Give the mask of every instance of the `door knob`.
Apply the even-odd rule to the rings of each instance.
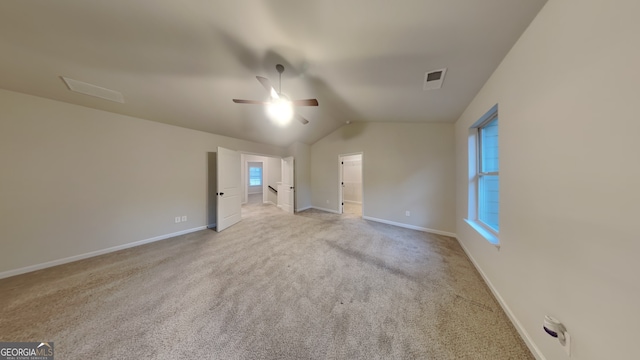
[[[222,196],[225,194],[222,192],[218,194],[221,196]]]

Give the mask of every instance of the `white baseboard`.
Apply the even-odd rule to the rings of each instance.
[[[273,202],[268,200],[269,201],[264,201],[263,204],[268,204],[276,206],[277,205]]]
[[[332,213],[339,214],[339,212],[337,210],[329,209],[313,206],[309,207],[318,210]]]
[[[358,204],[362,204],[362,202],[360,201],[355,201],[345,200],[342,202],[347,203]]]
[[[363,216],[363,219],[373,221],[405,228],[422,231],[435,234],[447,236],[455,238],[458,236],[454,233],[438,230],[427,228],[417,226],[413,225],[396,222],[367,216]]]
[[[65,258],[11,270],[0,273],[0,279],[18,275],[55,266],[105,254],[125,249],[150,243],[201,230],[207,229],[207,225],[180,231],[134,242],[120,245],[100,250],[90,252]]]
[[[536,359],[541,360],[547,360],[542,353],[537,347],[525,329],[515,316],[509,307],[483,271],[463,243],[457,238],[459,244],[483,279],[502,308],[505,312],[525,343]]]
[[[296,212],[299,212],[307,210],[312,208],[312,206],[305,206],[307,207],[298,208],[297,207]]]

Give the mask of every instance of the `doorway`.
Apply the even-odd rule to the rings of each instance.
[[[273,205],[285,211],[292,213],[294,212],[295,197],[294,174],[294,161],[293,157],[280,158],[267,155],[263,155],[245,153],[241,154],[243,191],[242,200],[242,204],[256,204]]]
[[[261,161],[251,161],[247,163],[247,185],[247,203],[251,203],[255,204],[264,202],[263,196],[264,178],[264,163]]]
[[[363,153],[356,153],[354,154],[339,155],[339,173],[340,177],[339,190],[339,213],[346,214],[362,217],[363,213]]]

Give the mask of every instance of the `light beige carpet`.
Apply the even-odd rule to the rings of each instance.
[[[362,204],[355,203],[345,202],[343,208],[343,210],[344,214],[348,214],[353,215],[360,217],[362,216]]]
[[[54,341],[57,359],[453,359],[534,359],[455,240],[450,238],[366,221],[354,215],[338,215],[311,210],[295,215],[286,214],[274,206],[251,203],[243,208],[243,220],[220,234],[206,230],[110,254],[6,279],[0,280],[0,341]]]

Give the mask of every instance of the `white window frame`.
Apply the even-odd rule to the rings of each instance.
[[[499,232],[479,219],[479,208],[480,204],[479,200],[480,194],[479,190],[480,178],[487,175],[494,175],[499,177],[499,171],[495,172],[481,172],[481,149],[480,130],[486,125],[498,117],[498,105],[496,104],[475,123],[470,127],[468,143],[469,156],[468,160],[469,164],[468,216],[465,220],[470,226],[486,239],[490,243],[499,247]]]

